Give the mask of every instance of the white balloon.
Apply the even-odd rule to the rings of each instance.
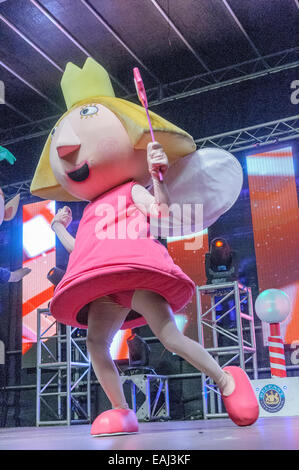
[[[287,294],[281,290],[277,289],[269,289],[260,293],[257,298],[255,302],[255,310],[258,317],[263,321],[269,323],[277,323],[281,322],[286,319],[290,312],[291,306],[289,298]]]

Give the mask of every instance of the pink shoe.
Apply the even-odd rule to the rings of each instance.
[[[91,435],[95,437],[98,436],[104,436],[126,434],[134,433],[138,432],[138,423],[136,415],[133,410],[127,409],[111,409],[100,414],[94,421],[91,428]]]
[[[227,412],[234,423],[240,426],[248,426],[254,423],[258,419],[259,413],[259,405],[253,389],[245,371],[239,367],[233,366],[228,366],[223,368],[223,370],[229,373],[234,378],[235,384],[235,390],[228,396],[221,396]]]

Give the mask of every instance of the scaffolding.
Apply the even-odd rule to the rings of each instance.
[[[91,367],[88,355],[82,347],[86,339],[76,336],[78,328],[62,325],[52,317],[48,309],[38,308],[37,313],[37,365],[36,426],[65,424],[63,425],[90,423],[91,419],[90,386],[90,377]],[[53,321],[41,332],[41,315],[45,315]],[[48,331],[56,326],[56,335],[47,336]],[[45,419],[44,415],[53,416],[53,420]],[[51,338],[52,348],[48,345]]]
[[[266,145],[277,144],[281,142],[299,138],[299,115],[294,116],[244,128],[208,137],[197,139],[195,141],[199,149],[207,147],[214,147],[224,149],[233,153],[252,148],[256,148],[257,153],[260,148]]]
[[[123,384],[127,382],[130,382],[132,407],[139,421],[151,421],[165,419],[170,419],[169,396],[168,377],[164,375],[150,374],[137,374],[128,376],[124,375],[120,377]]]
[[[206,347],[206,349],[222,367],[229,365],[236,365],[245,370],[247,366],[251,361],[254,379],[258,379],[257,370],[256,343],[255,338],[254,316],[252,300],[251,288],[244,286],[236,281],[219,284],[213,284],[196,287],[196,295],[198,330],[198,336],[200,344],[205,347],[207,332],[211,333],[209,339],[212,347]],[[219,417],[224,417],[229,416],[224,411],[221,395],[212,379],[202,373],[203,419]],[[230,313],[234,314],[233,324],[231,324],[229,328],[225,328],[221,325]],[[225,311],[217,316],[217,307]],[[205,311],[203,307],[204,303],[210,305]]]

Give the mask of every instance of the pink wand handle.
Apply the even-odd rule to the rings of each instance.
[[[139,70],[136,66],[133,70],[135,84],[138,97],[142,105],[145,109],[149,125],[150,132],[152,141],[153,141],[154,143],[155,139],[151,122],[148,110],[148,105],[146,93],[142,78],[141,77]],[[163,176],[160,170],[159,171],[159,177],[160,181],[163,181]]]
[[[155,139],[153,131],[151,122],[148,110],[148,108],[145,108],[146,113],[148,120],[151,136],[153,143],[155,140]]]

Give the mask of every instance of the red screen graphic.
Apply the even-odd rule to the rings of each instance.
[[[196,285],[206,285],[205,262],[205,255],[209,250],[208,235],[208,231],[204,230],[201,234],[188,241],[185,239],[181,239],[174,241],[169,240],[168,245],[168,250],[174,261],[183,271],[186,274],[191,278]],[[192,339],[198,340],[197,312],[195,295],[189,304],[185,307],[182,313],[185,317],[185,324],[181,326],[181,331]],[[196,241],[199,237],[201,248],[193,250],[191,249],[186,249],[186,242],[194,242],[195,248],[197,244]]]
[[[259,290],[260,292],[270,288],[282,289],[289,297],[292,305],[290,316],[282,323],[281,332],[285,343],[289,344],[299,339],[299,252],[298,248],[299,232],[299,214],[292,148],[287,147],[273,151],[257,153],[247,157],[247,167],[250,193],[251,209]],[[268,327],[264,323],[263,328],[265,345],[268,337]]]
[[[42,201],[23,206],[23,266],[31,268],[32,272],[23,279],[22,334],[22,342],[23,356],[30,350],[37,340],[37,308],[47,308],[50,301],[53,295],[54,287],[47,279],[47,274],[56,264],[55,235],[51,228],[51,222],[55,213],[55,201]],[[128,358],[128,352],[127,339],[132,333],[130,329],[122,330],[117,333],[111,346],[111,355],[114,360],[122,360]],[[47,338],[56,334],[56,325],[52,326],[54,320],[52,316],[41,314],[41,333],[49,329],[46,334]]]
[[[30,350],[37,338],[37,308],[46,308],[53,295],[54,287],[47,279],[47,274],[55,265],[56,260],[55,249],[55,234],[51,229],[50,224],[55,212],[55,203],[50,201],[43,201],[35,203],[29,204],[23,206],[23,266],[31,268],[31,273],[23,279],[23,295],[22,318],[23,316],[22,334],[23,354]],[[41,321],[42,332],[53,323],[53,318],[42,314]],[[47,333],[47,337],[56,334],[56,327],[51,327]]]

